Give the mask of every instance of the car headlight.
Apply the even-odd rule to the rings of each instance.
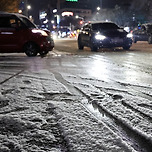
[[[132,38],[133,36],[132,32],[131,34],[130,32],[128,35],[127,33],[127,38]]]
[[[42,35],[43,36],[48,36],[48,35],[45,31],[37,29],[33,29],[32,32],[34,33],[38,33]]]
[[[99,34],[97,34],[96,36],[95,34],[95,39],[99,40],[103,40],[107,38],[103,35]]]

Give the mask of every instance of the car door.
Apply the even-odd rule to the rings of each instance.
[[[0,18],[0,51],[9,52],[15,51],[19,49],[19,47],[20,37],[19,39],[20,32],[21,31],[17,30],[18,23],[17,22],[17,18],[16,18],[13,16],[3,16],[1,17]]]
[[[84,43],[88,46],[89,46],[90,38],[90,34],[91,30],[89,25],[86,25],[83,31],[83,35]]]
[[[148,35],[146,29],[147,28],[143,25],[142,24],[140,31],[139,32],[140,40],[145,41],[149,40],[148,39]]]

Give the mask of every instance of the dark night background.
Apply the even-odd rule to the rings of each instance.
[[[80,5],[77,4],[73,2],[67,2],[63,4],[64,3],[61,3],[61,7],[69,6],[71,7],[75,7],[88,8],[92,10],[94,12],[98,6],[105,8],[114,8],[116,4],[119,5],[128,5],[128,0],[100,0],[79,0]],[[39,10],[45,9],[48,8],[52,8],[52,9],[56,8],[57,4],[57,0],[28,0],[28,4],[30,4],[32,8],[29,12],[30,15],[30,12],[35,19],[37,19],[34,21],[38,22],[38,18]],[[101,1],[102,1],[102,5],[101,6]]]
[[[71,7],[78,8],[86,8],[91,9],[93,13],[95,13],[98,6],[104,8],[102,9],[109,8],[115,8],[116,5],[118,5],[123,11],[128,13],[131,9],[133,15],[135,12],[142,15],[138,15],[144,18],[146,17],[144,17],[146,10],[144,9],[148,7],[144,5],[149,3],[150,1],[149,6],[151,5],[151,0],[79,0],[79,2],[65,2],[65,0],[61,0],[62,2],[60,6],[62,7],[60,8],[64,8],[68,7],[73,8]],[[29,10],[29,15],[32,15],[36,24],[39,24],[39,11],[42,10],[48,10],[50,11],[50,15],[51,17],[52,10],[56,8],[57,8],[57,0],[28,0],[28,2],[31,6],[32,8],[33,9]],[[127,17],[127,14],[123,14],[123,16],[126,15]],[[128,16],[130,15],[132,14],[128,14]],[[102,1],[102,6],[101,4]]]

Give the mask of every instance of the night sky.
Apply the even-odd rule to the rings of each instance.
[[[117,4],[121,6],[124,5],[125,5],[129,3],[132,5],[132,4],[134,5],[138,5],[142,6],[143,4],[147,2],[147,0],[90,0],[91,5],[93,10],[95,10],[97,6],[99,6],[102,1],[102,4],[103,8],[115,8],[113,7]],[[30,4],[34,6],[34,8],[42,8],[48,5],[49,4],[53,6],[51,7],[56,7],[56,4],[57,0],[28,0]],[[87,0],[79,0],[79,2],[85,1],[84,2]]]
[[[127,6],[128,8],[132,7],[136,9],[140,9],[147,1],[147,0],[90,0],[91,7],[92,11],[96,11],[97,6],[99,6],[103,8],[114,8],[116,4],[122,6]],[[28,0],[31,5],[32,9],[31,8],[30,12],[34,17],[35,18],[37,17],[38,19],[39,10],[41,10],[47,8],[48,8],[48,4],[52,9],[55,8],[56,8],[56,4],[57,0]],[[81,3],[82,1],[86,2],[86,0],[79,0]],[[101,6],[101,1],[102,1],[102,5]]]
[[[102,1],[102,4],[103,8],[115,8],[113,7],[117,4],[121,4],[120,5],[123,3],[128,2],[128,0],[90,0],[91,5],[93,10],[95,10],[97,6],[99,6]],[[57,0],[28,0],[31,5],[32,5],[36,8],[42,8],[46,6],[50,3],[52,6],[53,7],[57,6],[56,5]],[[80,2],[83,1],[85,2],[87,0],[79,0]],[[134,0],[129,0],[132,1]]]
[[[116,4],[117,5],[121,5],[119,6],[125,5],[129,5],[127,4],[130,3],[135,0],[129,0],[129,1],[128,3],[128,0],[91,0],[91,2],[93,6],[94,7],[95,7],[100,4],[101,4],[100,2],[102,2],[102,5],[103,8],[114,8]]]

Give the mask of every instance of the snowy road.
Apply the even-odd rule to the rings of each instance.
[[[0,96],[0,152],[124,152],[151,152],[152,146],[152,56],[152,47],[146,43],[140,43],[134,44],[130,51],[125,51],[120,49],[114,50],[104,50],[94,53],[87,48],[83,51],[77,51],[75,40],[57,40],[55,50],[44,58],[38,57],[31,58],[27,57],[23,54],[0,54],[0,87],[1,91]],[[70,44],[62,47],[62,43]]]

